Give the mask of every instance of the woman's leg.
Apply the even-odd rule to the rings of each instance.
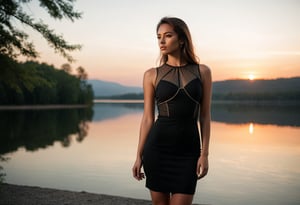
[[[169,205],[170,199],[170,194],[166,193],[151,191],[150,190],[152,200],[152,204],[155,205]]]
[[[183,194],[177,193],[172,195],[170,201],[170,205],[191,205],[193,200],[193,195],[187,194]]]

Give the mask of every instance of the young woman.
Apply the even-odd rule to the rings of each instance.
[[[161,54],[161,65],[157,68],[151,68],[145,72],[143,81],[144,95],[144,111],[141,123],[139,140],[136,160],[132,169],[133,175],[137,180],[141,180],[146,176],[146,187],[150,189],[152,201],[154,205],[191,205],[195,191],[197,180],[205,176],[208,171],[208,161],[210,130],[210,111],[212,82],[210,69],[206,66],[199,63],[195,55],[191,37],[189,30],[185,22],[178,18],[170,17],[166,17],[161,19],[157,26],[157,34],[158,42]],[[158,116],[156,120],[154,119],[155,107],[155,101],[158,109]],[[145,172],[145,176],[141,171],[142,165]]]

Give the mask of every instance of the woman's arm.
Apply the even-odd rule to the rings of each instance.
[[[154,68],[147,70],[144,75],[143,83],[144,97],[144,111],[140,127],[139,140],[138,144],[136,160],[132,169],[133,175],[135,179],[140,180],[144,178],[144,174],[142,172],[141,174],[142,160],[142,155],[144,147],[145,142],[148,134],[154,122],[154,101],[155,103],[154,96],[154,85],[156,76],[156,72],[155,68]]]
[[[202,79],[203,85],[203,96],[200,109],[200,114],[199,118],[200,124],[200,129],[202,142],[201,155],[198,161],[197,172],[198,177],[199,179],[203,177],[207,174],[208,170],[208,162],[209,148],[210,134],[211,110],[211,106],[212,84],[212,80],[211,73],[210,69],[206,66],[204,65],[200,65],[200,71]]]

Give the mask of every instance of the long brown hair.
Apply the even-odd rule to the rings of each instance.
[[[186,23],[182,20],[178,18],[174,17],[163,17],[159,22],[157,25],[156,32],[158,32],[159,27],[163,24],[168,24],[173,27],[175,33],[176,31],[179,40],[183,42],[181,49],[181,60],[183,60],[190,64],[196,64],[200,63],[198,58],[195,54],[191,36],[189,29]],[[161,65],[167,62],[169,56],[161,54],[160,59],[160,63]]]

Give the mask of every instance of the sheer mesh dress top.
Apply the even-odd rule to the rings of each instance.
[[[188,64],[184,66],[178,67],[172,66],[165,64],[157,69],[156,90],[155,95],[158,109],[159,113],[159,117],[168,117],[181,119],[190,118],[197,118],[199,110],[200,103],[202,95],[202,84],[200,76],[199,65],[197,64]]]
[[[157,74],[155,86],[155,97],[158,110],[158,117],[151,129],[146,140],[143,153],[143,165],[146,176],[146,186],[151,190],[160,192],[194,194],[197,180],[196,170],[197,162],[200,152],[200,138],[197,123],[202,95],[202,83],[198,64],[189,64],[179,67],[172,66],[167,64],[164,64],[157,68]]]

